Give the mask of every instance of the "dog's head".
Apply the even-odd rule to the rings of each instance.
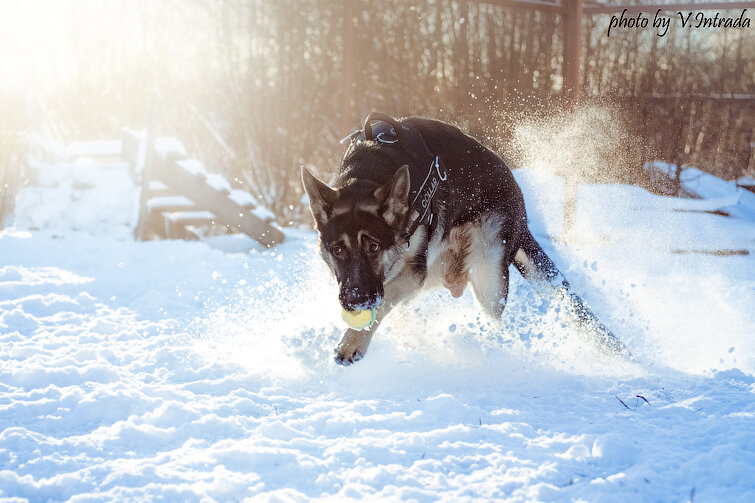
[[[345,310],[374,309],[379,305],[384,295],[384,284],[394,278],[403,267],[406,256],[399,238],[405,224],[410,186],[409,168],[405,165],[383,186],[364,181],[358,181],[342,188],[333,189],[318,179],[306,168],[302,168],[303,185],[309,197],[310,205],[320,236],[321,254],[334,273],[339,284],[339,300]]]

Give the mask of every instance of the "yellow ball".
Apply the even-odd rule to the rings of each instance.
[[[368,328],[375,322],[375,310],[364,310],[348,311],[344,309],[342,312],[342,318],[352,329],[359,330],[363,330]]]

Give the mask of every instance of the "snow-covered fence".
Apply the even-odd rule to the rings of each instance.
[[[667,194],[693,199],[704,200],[704,206],[697,210],[722,216],[740,218],[755,222],[755,195],[744,187],[737,181],[726,181],[693,167],[681,166],[656,161],[645,164],[644,169],[653,180],[666,180]],[[678,211],[691,211],[689,210],[674,210]],[[659,182],[656,187],[661,186]]]
[[[737,187],[740,187],[751,192],[755,193],[755,177],[751,176],[744,176],[739,178],[736,182]]]
[[[263,245],[269,247],[283,242],[286,236],[268,221],[272,215],[259,206],[250,193],[237,189],[233,189],[225,178],[216,174],[208,174],[200,161],[189,158],[180,142],[168,139],[158,139],[152,147],[144,136],[124,129],[122,154],[136,175],[141,171],[143,193],[141,198],[139,222],[135,230],[135,238],[144,240],[153,237],[176,239],[198,239],[193,227],[205,225],[221,225],[248,235]]]

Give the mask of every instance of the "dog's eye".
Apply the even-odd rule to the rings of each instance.
[[[343,246],[339,243],[333,245],[331,249],[332,254],[338,258],[342,258],[344,254],[344,250]]]
[[[379,252],[381,247],[380,247],[379,243],[378,243],[374,241],[370,241],[367,245],[367,249],[368,253],[373,254]]]

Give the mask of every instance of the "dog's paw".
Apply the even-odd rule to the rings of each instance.
[[[362,353],[358,350],[354,351],[354,353],[350,356],[348,356],[337,349],[334,358],[335,362],[340,365],[348,366],[362,359],[363,357]]]
[[[341,365],[350,365],[362,359],[368,348],[371,337],[370,331],[359,331],[347,329],[344,333],[340,341],[335,350],[335,362]]]

